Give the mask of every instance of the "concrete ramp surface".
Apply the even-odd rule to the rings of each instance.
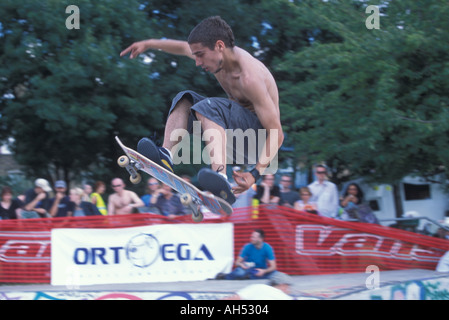
[[[291,293],[295,300],[449,300],[449,274],[419,269],[382,271],[374,277],[374,273],[331,274],[317,275],[292,276],[293,282]],[[258,283],[266,283],[265,280],[208,280],[204,281],[152,283],[95,285],[77,287],[73,286],[31,285],[6,285],[0,286],[0,300],[107,300],[111,299],[130,300],[216,300],[225,298],[247,286]]]

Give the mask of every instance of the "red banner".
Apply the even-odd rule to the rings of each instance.
[[[347,222],[336,220],[277,206],[261,206],[253,208],[244,208],[236,210],[230,218],[208,219],[201,223],[233,222],[234,226],[234,253],[236,257],[244,244],[248,242],[251,232],[256,228],[263,228],[266,234],[265,241],[273,246],[279,270],[294,275],[336,273],[364,272],[368,266],[375,265],[381,270],[408,269],[427,269],[434,270],[439,259],[449,248],[449,241],[378,225],[355,222]],[[0,282],[17,283],[50,283],[51,233],[52,228],[119,228],[168,223],[192,223],[191,216],[186,216],[173,220],[159,215],[149,214],[135,214],[122,216],[109,216],[15,220],[0,220]]]

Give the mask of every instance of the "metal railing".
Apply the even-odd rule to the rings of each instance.
[[[417,228],[419,225],[421,220],[425,220],[429,222],[430,224],[449,232],[449,227],[444,225],[437,221],[427,217],[423,216],[416,216],[418,217],[413,217],[395,218],[379,219],[379,222],[393,221],[398,222],[408,221],[413,222],[417,221],[416,226]],[[424,229],[429,229],[430,227],[429,225],[425,225],[423,231],[427,231]],[[433,233],[430,230],[425,233]]]

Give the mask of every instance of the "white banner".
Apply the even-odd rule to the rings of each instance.
[[[233,262],[233,226],[230,222],[220,224],[191,224],[155,225],[129,228],[107,229],[53,229],[51,237],[51,284],[73,287],[80,285],[120,283],[195,281],[213,278],[220,272],[230,272]]]

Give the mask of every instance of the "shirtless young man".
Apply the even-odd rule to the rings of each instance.
[[[111,183],[113,188],[115,192],[108,197],[108,215],[130,214],[133,213],[134,208],[143,207],[144,205],[143,201],[141,200],[135,192],[125,189],[125,184],[123,180],[119,178],[114,178]]]
[[[275,80],[269,71],[260,61],[253,57],[246,51],[234,45],[234,37],[231,29],[227,23],[219,17],[215,16],[205,19],[192,30],[187,41],[150,39],[134,43],[122,52],[121,57],[129,53],[131,59],[150,49],[160,50],[173,54],[186,56],[192,59],[206,71],[213,73],[229,98],[206,98],[192,91],[182,91],[173,100],[166,126],[164,140],[162,148],[158,148],[148,139],[144,138],[139,142],[138,151],[172,171],[172,155],[176,150],[172,149],[180,142],[170,140],[170,135],[174,130],[179,128],[191,130],[193,121],[200,121],[203,132],[210,129],[217,133],[221,136],[206,143],[206,147],[210,148],[214,141],[220,145],[213,145],[214,159],[220,160],[211,163],[211,168],[207,170],[220,172],[229,188],[226,175],[219,171],[226,166],[227,157],[226,150],[226,129],[257,130],[266,129],[266,138],[254,169],[249,172],[234,172],[233,176],[238,186],[232,188],[235,193],[240,193],[246,190],[254,184],[276,155],[284,139],[280,118],[278,90]],[[201,170],[198,175],[199,183],[205,188],[201,180]]]

